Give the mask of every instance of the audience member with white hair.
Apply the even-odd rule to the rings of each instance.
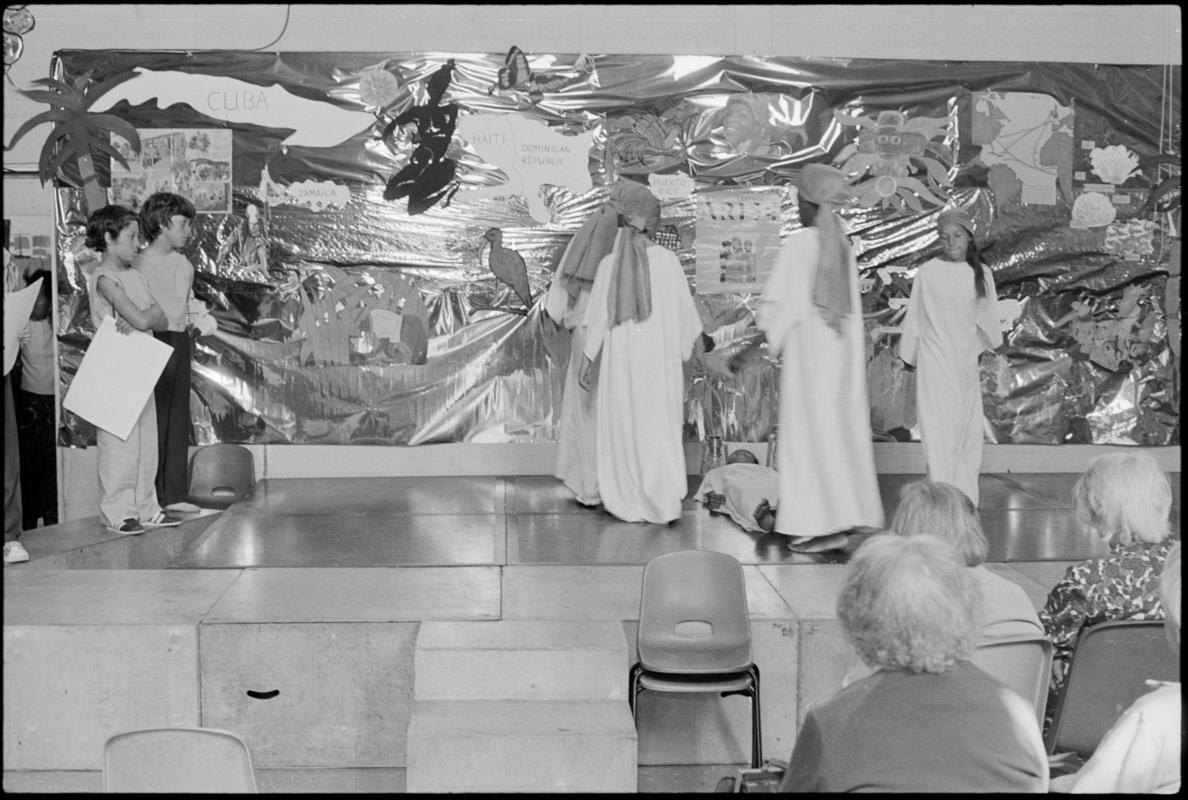
[[[1109,453],[1095,458],[1073,486],[1075,516],[1086,529],[1110,547],[1110,554],[1069,566],[1062,580],[1051,589],[1039,617],[1054,645],[1052,674],[1048,702],[1049,721],[1067,674],[1069,661],[1080,633],[1087,628],[1107,621],[1131,619],[1162,619],[1164,611],[1159,594],[1159,578],[1171,546],[1170,515],[1172,496],[1168,477],[1149,453],[1137,451]]]
[[[1019,694],[968,661],[982,627],[982,600],[976,581],[949,543],[930,535],[907,537],[880,535],[868,539],[853,554],[836,609],[847,638],[874,674],[846,687],[807,712],[779,790],[801,792],[1045,792],[1048,788],[1048,764],[1034,710]]]
[[[1034,606],[1021,586],[983,566],[989,554],[989,547],[973,502],[962,490],[952,484],[924,479],[905,484],[900,491],[900,499],[890,526],[891,532],[903,536],[926,534],[939,536],[953,546],[976,580],[983,595],[984,626],[981,635],[983,641],[1027,635],[1044,635],[1044,630]]]
[[[1178,793],[1181,784],[1182,706],[1180,682],[1148,681],[1153,690],[1133,701],[1107,733],[1090,759],[1078,772],[1052,781],[1052,790],[1079,793]],[[1160,595],[1165,614],[1164,623],[1169,645],[1177,657],[1180,651],[1181,613],[1181,545],[1178,541],[1169,551],[1160,581]]]

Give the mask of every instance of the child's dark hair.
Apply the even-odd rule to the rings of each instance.
[[[132,222],[140,222],[138,215],[130,209],[121,205],[108,205],[92,213],[87,222],[85,241],[87,247],[97,252],[105,252],[107,245],[105,234],[110,234],[114,240]]]
[[[48,269],[41,268],[31,272],[25,276],[25,285],[30,286],[39,279],[45,279],[39,289],[39,294],[48,294],[51,290],[52,276]]]
[[[191,220],[195,219],[196,213],[195,207],[189,200],[177,194],[161,192],[152,195],[146,199],[140,210],[140,220],[142,232],[147,242],[153,242],[160,234],[164,230],[170,226],[173,217],[177,215],[183,216]]]
[[[971,236],[967,247],[966,256],[966,262],[970,265],[974,272],[976,294],[978,298],[982,298],[986,296],[985,267],[981,259],[980,254]]]

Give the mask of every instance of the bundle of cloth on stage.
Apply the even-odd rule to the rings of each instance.
[[[855,258],[833,206],[847,197],[845,174],[824,164],[805,165],[797,182],[799,211],[803,227],[788,235],[761,296],[756,315],[773,357],[781,357],[777,460],[780,492],[775,531],[792,537],[792,547],[822,537],[838,538],[851,528],[882,527],[884,516],[875,470],[866,379],[865,344]]]
[[[779,482],[777,472],[769,467],[744,461],[738,461],[708,470],[705,474],[699,487],[694,496],[695,500],[705,503],[710,510],[727,515],[744,530],[760,533],[770,533],[778,503]]]
[[[553,320],[573,329],[569,368],[563,397],[556,473],[582,503],[601,502],[606,511],[626,521],[667,523],[680,518],[680,505],[688,490],[681,429],[684,382],[682,362],[690,357],[701,339],[702,323],[676,254],[649,241],[660,220],[660,203],[643,184],[626,179],[614,185],[604,206],[580,229],[564,255],[546,297],[545,310]]]

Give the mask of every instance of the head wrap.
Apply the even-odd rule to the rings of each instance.
[[[618,183],[607,202],[627,224],[618,229],[608,302],[611,328],[629,320],[644,321],[651,315],[650,269],[647,256],[648,238],[657,228],[660,220],[660,202],[643,184],[631,182]]]
[[[648,241],[639,231],[650,233],[659,225],[660,203],[644,185],[633,181],[620,181],[613,186],[607,200],[599,210],[586,221],[573,239],[560,270],[560,277],[569,295],[571,306],[583,290],[588,291],[593,283],[598,265],[604,257],[614,251],[614,269],[609,300],[612,326],[629,319],[643,320],[650,316],[650,281],[646,252]],[[631,226],[620,230],[618,226],[620,216]]]
[[[834,204],[845,201],[849,196],[845,173],[824,164],[809,164],[802,169],[797,183],[799,195],[820,206],[814,222],[820,237],[820,248],[811,299],[828,326],[841,332],[841,320],[851,312],[849,244],[844,235],[840,221],[834,211]]]
[[[974,229],[973,220],[970,214],[962,208],[948,208],[941,211],[937,219],[937,228],[938,230],[947,224],[955,224],[962,228],[969,234],[971,238],[974,236]]]

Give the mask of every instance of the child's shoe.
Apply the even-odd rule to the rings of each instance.
[[[5,543],[3,547],[3,560],[5,564],[26,562],[29,561],[29,554],[21,544],[14,540]]]
[[[140,521],[144,528],[151,529],[166,527],[172,527],[180,525],[182,521],[181,519],[165,512],[160,511],[150,517]]]
[[[145,533],[145,529],[136,519],[129,517],[114,525],[107,526],[109,530],[124,535],[136,535]]]

